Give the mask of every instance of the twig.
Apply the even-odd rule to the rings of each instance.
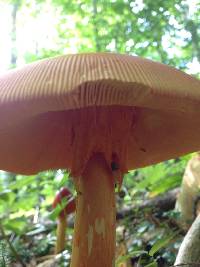
[[[0,221],[0,231],[4,240],[6,241],[8,245],[14,256],[17,260],[19,262],[20,262],[23,267],[27,267],[26,266],[25,264],[16,251],[14,247],[7,236],[6,235],[3,227]]]

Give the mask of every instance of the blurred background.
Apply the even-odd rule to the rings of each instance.
[[[200,0],[134,0],[29,0],[0,0],[0,75],[12,68],[20,67],[28,63],[45,58],[71,53],[92,52],[114,52],[140,56],[171,65],[199,78],[200,74]],[[175,207],[176,198],[181,186],[182,178],[188,161],[193,155],[187,156],[128,173],[125,177],[123,185],[120,191],[116,190],[118,211],[117,218],[117,241],[116,266],[122,267],[139,266],[168,266],[173,265],[180,243],[187,230],[180,213]],[[75,194],[70,175],[66,170],[40,172],[34,176],[24,176],[0,171],[0,266],[34,266],[44,262],[53,254],[56,238],[56,221],[57,213],[52,211],[52,203],[56,193],[62,186],[67,186]],[[68,237],[65,250],[57,259],[53,266],[69,266],[73,228],[73,215],[71,215],[66,233]]]

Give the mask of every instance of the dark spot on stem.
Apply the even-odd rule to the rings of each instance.
[[[140,147],[140,150],[143,152],[147,152],[145,148]]]
[[[82,195],[83,193],[81,191],[77,191],[77,195]]]
[[[111,167],[112,171],[114,171],[119,170],[119,166],[116,162],[112,161],[111,163]]]

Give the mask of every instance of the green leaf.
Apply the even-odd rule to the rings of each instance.
[[[169,175],[168,177],[164,177],[162,178],[156,183],[150,186],[149,191],[150,189],[150,195],[151,197],[154,196],[161,194],[167,191],[180,185],[182,178],[179,174],[175,175]]]
[[[167,246],[175,237],[178,233],[178,231],[174,233],[169,235],[170,236],[166,236],[166,237],[159,240],[155,243],[149,252],[149,255],[152,256],[158,251],[162,248]]]
[[[25,217],[21,217],[21,218],[10,219],[6,222],[4,224],[5,229],[10,230],[14,232],[19,235],[23,233],[24,233],[25,230],[27,225],[27,221]]]
[[[49,213],[49,218],[52,220],[56,220],[56,219],[61,211],[63,210],[67,203],[67,199],[63,199],[60,204],[57,205],[56,208],[53,209],[52,212]]]
[[[69,172],[66,172],[63,176],[58,185],[58,188],[60,188],[66,185],[66,182],[69,178]]]
[[[0,200],[7,201],[9,201],[10,195],[11,193],[12,195],[12,191],[7,189],[7,190],[2,191],[4,192],[0,192]]]
[[[127,260],[128,259],[132,258],[132,257],[141,255],[146,254],[147,254],[147,251],[140,250],[138,251],[131,251],[127,253],[129,254],[122,256],[118,257],[117,261],[116,259],[116,264],[117,266],[121,263]]]
[[[35,181],[36,177],[37,176],[27,176],[23,177],[24,176],[20,177],[20,179],[9,185],[9,188],[10,190],[19,189],[24,186],[29,185],[34,181]]]
[[[146,265],[144,266],[147,267],[158,267],[158,265],[156,261],[153,262]]]

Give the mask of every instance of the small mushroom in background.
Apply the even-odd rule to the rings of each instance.
[[[65,247],[65,239],[67,224],[67,215],[68,215],[74,212],[76,207],[75,206],[75,200],[76,199],[72,198],[72,194],[67,187],[62,187],[57,193],[55,197],[52,205],[54,209],[59,205],[62,205],[62,201],[66,201],[66,203],[58,216],[58,222],[56,234],[56,239],[55,254],[57,254],[63,251]]]
[[[71,172],[77,193],[75,227],[72,252],[71,267],[109,267],[114,266],[115,258],[115,183],[121,184],[123,175],[129,170],[153,164],[192,152],[200,150],[200,81],[180,71],[165,65],[141,58],[125,55],[103,53],[91,54],[69,55],[41,61],[28,65],[23,68],[9,72],[0,77],[0,169],[23,174],[32,174],[43,170],[65,168]]]
[[[186,226],[190,226],[192,222],[200,212],[199,208],[200,192],[200,152],[198,152],[191,158],[187,164],[183,177],[180,192],[177,198],[176,207],[176,209],[180,211],[181,213],[181,218],[184,223]]]

